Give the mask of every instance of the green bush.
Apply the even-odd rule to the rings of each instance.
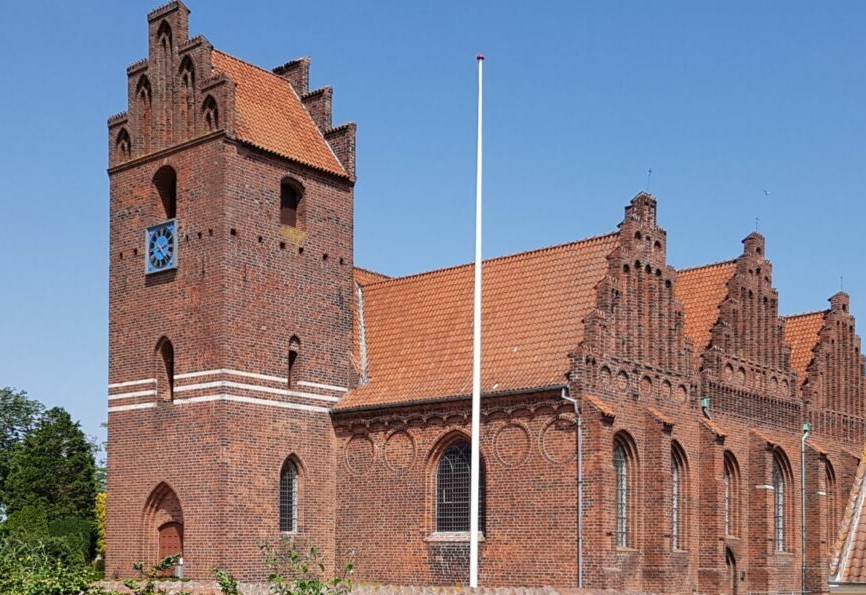
[[[349,577],[353,571],[352,557],[354,552],[349,553],[349,560],[341,565],[333,577],[326,578],[325,556],[314,546],[307,547],[295,538],[285,537],[275,546],[269,544],[261,547],[265,557],[265,562],[271,571],[269,578],[271,594],[280,595],[346,595],[352,590],[352,583]]]
[[[62,556],[57,556],[54,550],[59,547],[57,542],[21,541],[11,536],[0,541],[0,593],[7,595],[78,595],[82,593],[98,593],[98,590],[91,590],[90,583],[96,578],[91,569],[82,564],[71,563]]]

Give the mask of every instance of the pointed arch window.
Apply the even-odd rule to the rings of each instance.
[[[826,542],[831,551],[835,546],[840,521],[839,519],[838,496],[837,486],[835,472],[829,460],[825,461],[825,474],[826,528]]]
[[[156,350],[161,366],[159,382],[159,392],[162,399],[168,401],[174,400],[173,399],[175,368],[175,352],[171,341],[164,336],[157,344]]]
[[[634,443],[627,434],[621,432],[614,438],[613,453],[613,464],[615,480],[615,526],[614,535],[616,547],[633,547],[633,532],[634,504],[637,500],[635,494],[636,461]]]
[[[782,451],[778,450],[773,454],[772,467],[772,484],[774,493],[773,504],[773,536],[774,550],[778,552],[786,551],[788,546],[791,514],[790,510],[792,505],[789,490],[791,483],[791,472],[787,459]]]
[[[287,459],[283,465],[280,474],[279,501],[279,524],[281,532],[294,532],[298,530],[298,467],[291,459]]]
[[[436,532],[465,532],[470,530],[470,514],[471,448],[469,443],[461,440],[449,446],[442,455],[437,466],[436,483],[437,492],[436,501]],[[479,479],[479,530],[484,532],[485,522],[485,468],[482,460]]]
[[[671,458],[671,539],[672,550],[685,550],[686,527],[687,523],[686,499],[688,493],[686,457],[682,447],[675,441],[672,445]]]
[[[729,535],[734,536],[739,534],[740,503],[739,499],[740,491],[740,478],[738,464],[733,454],[729,452],[725,452],[724,457],[724,468],[723,481],[724,485],[722,513],[723,511],[723,527],[725,535]]]

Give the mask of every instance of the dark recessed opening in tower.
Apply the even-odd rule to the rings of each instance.
[[[280,223],[287,226],[303,228],[303,194],[302,189],[297,183],[290,179],[285,179],[281,182],[280,191]]]
[[[167,165],[160,168],[153,177],[153,183],[160,197],[166,220],[176,218],[177,184],[177,178],[175,170],[170,166]]]

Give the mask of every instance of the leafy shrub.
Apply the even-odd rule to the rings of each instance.
[[[95,578],[91,570],[84,564],[71,563],[63,557],[55,555],[52,549],[57,543],[46,545],[38,541],[23,541],[10,537],[0,541],[0,593],[7,595],[78,595],[82,593],[98,593],[98,590],[91,590],[90,584]]]
[[[243,595],[239,589],[237,582],[231,574],[217,567],[214,571],[216,576],[219,588],[223,595]]]
[[[325,556],[314,546],[307,547],[295,538],[285,537],[275,546],[267,544],[261,547],[265,558],[265,562],[271,571],[269,578],[271,592],[275,595],[346,595],[352,590],[352,583],[349,577],[353,571],[353,553],[349,552],[349,560],[341,565],[333,577],[329,579],[325,577]]]
[[[165,558],[161,560],[156,564],[148,569],[144,569],[144,564],[140,562],[133,564],[133,569],[139,573],[139,579],[129,579],[124,581],[124,585],[131,591],[133,595],[166,595],[166,590],[157,586],[156,581],[165,580],[164,572],[177,564],[180,558],[179,553]]]

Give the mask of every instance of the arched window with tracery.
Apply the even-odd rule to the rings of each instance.
[[[739,535],[740,503],[740,476],[738,464],[734,455],[727,450],[724,455],[724,466],[723,481],[724,485],[722,513],[723,513],[723,527],[725,535],[735,536]]]
[[[290,458],[285,461],[280,472],[279,495],[279,526],[281,532],[296,532],[298,528],[298,468],[295,462]]]
[[[778,448],[773,454],[772,467],[772,485],[774,493],[773,504],[773,541],[775,551],[787,551],[790,538],[792,498],[788,490],[792,484],[790,467],[786,455]]]
[[[461,440],[448,446],[442,455],[437,466],[436,481],[436,532],[465,532],[470,530],[471,447],[467,441]],[[485,523],[485,480],[484,465],[482,460],[479,478],[479,530],[483,532]]]
[[[630,436],[624,432],[620,432],[615,437],[613,447],[613,463],[615,479],[615,520],[614,539],[616,547],[634,547],[634,531],[635,505],[637,501],[635,487],[637,466],[634,443]]]
[[[673,442],[671,452],[671,547],[675,550],[685,550],[687,518],[687,511],[688,477],[685,453],[679,443]]]

